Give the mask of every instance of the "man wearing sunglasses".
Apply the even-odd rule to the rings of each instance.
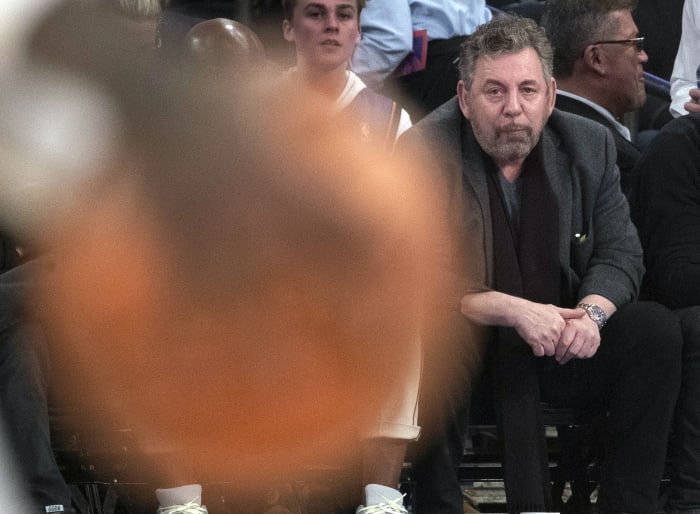
[[[554,48],[554,74],[557,81],[556,108],[587,117],[605,125],[612,131],[617,149],[617,163],[620,170],[623,193],[629,193],[633,168],[641,154],[639,148],[632,142],[630,131],[623,123],[624,114],[640,109],[647,99],[644,86],[643,65],[649,59],[643,48],[644,38],[639,36],[632,14],[637,5],[637,0],[546,0],[541,23]]]

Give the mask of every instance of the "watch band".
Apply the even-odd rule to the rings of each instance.
[[[607,322],[607,316],[601,307],[595,304],[587,303],[579,303],[577,307],[581,307],[592,320],[597,324],[599,329],[602,329]]]

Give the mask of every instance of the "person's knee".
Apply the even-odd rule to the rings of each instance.
[[[12,325],[0,334],[0,370],[6,383],[18,381],[26,382],[28,380],[36,381],[40,389],[45,390],[47,386],[49,367],[47,348],[43,332],[36,322],[23,321]]]
[[[666,307],[656,302],[636,302],[628,305],[618,311],[615,316],[619,316],[616,322],[624,328],[619,332],[632,351],[656,359],[659,366],[667,364],[671,367],[679,363],[683,344],[683,338],[678,315]]]
[[[675,311],[679,319],[684,341],[693,343],[700,344],[700,306],[694,306],[685,308]]]

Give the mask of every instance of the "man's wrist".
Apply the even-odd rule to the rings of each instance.
[[[599,329],[602,329],[607,322],[607,316],[604,311],[601,307],[595,304],[591,303],[586,303],[582,302],[577,305],[585,311],[589,318],[595,322]]]

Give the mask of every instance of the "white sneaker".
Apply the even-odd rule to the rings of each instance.
[[[376,484],[368,484],[365,488],[365,498],[368,506],[361,506],[356,510],[356,514],[408,514],[407,510],[403,505],[403,496],[398,490],[388,487]]]
[[[201,504],[201,485],[197,484],[188,485],[167,489],[156,489],[156,496],[160,505],[157,510],[157,514],[208,514],[207,508]]]

